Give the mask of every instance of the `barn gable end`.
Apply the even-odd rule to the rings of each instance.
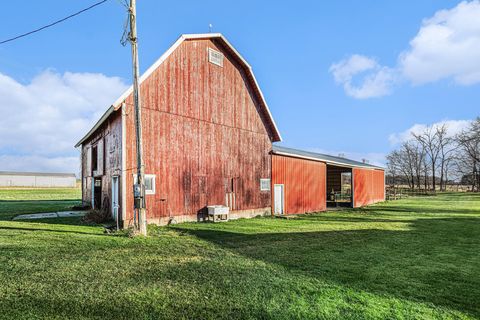
[[[271,166],[270,153],[273,141],[279,140],[279,136],[274,126],[251,77],[250,71],[224,41],[217,38],[193,38],[182,41],[142,82],[141,89],[143,115],[144,154],[146,173],[155,175],[156,193],[147,196],[147,216],[151,222],[166,223],[173,215],[178,220],[197,220],[207,205],[228,205],[235,215],[243,216],[270,213],[270,191],[260,191],[260,179],[270,179]],[[125,106],[126,140],[126,168],[125,172],[127,191],[125,208],[133,207],[133,200],[128,190],[133,183],[136,165],[133,102],[131,93],[119,104]],[[223,56],[222,66],[210,61],[208,53],[212,51]],[[133,217],[127,209],[126,220],[130,221]]]

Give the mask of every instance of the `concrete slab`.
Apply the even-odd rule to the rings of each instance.
[[[88,212],[86,211],[63,211],[61,212],[42,213],[30,214],[25,214],[16,216],[11,220],[23,220],[40,219],[53,218],[57,218],[62,217],[60,218],[71,217],[79,217],[83,216]]]
[[[82,217],[88,212],[86,211],[64,211],[62,212],[57,212],[59,218],[60,217]]]
[[[58,216],[56,212],[54,213],[43,213],[29,214],[25,214],[14,217],[13,220],[35,219],[53,218],[57,218]]]

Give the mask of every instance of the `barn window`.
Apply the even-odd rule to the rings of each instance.
[[[223,67],[223,64],[224,56],[222,53],[210,48],[208,48],[208,58],[210,63]]]
[[[271,188],[270,185],[271,184],[270,179],[260,179],[260,190],[263,191],[270,191]]]
[[[148,195],[152,195],[156,193],[156,175],[152,174],[145,174],[145,194]],[[134,184],[137,184],[137,173],[133,174],[134,182]]]

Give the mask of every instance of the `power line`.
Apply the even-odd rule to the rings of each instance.
[[[54,22],[34,30],[28,32],[23,34],[18,35],[14,37],[1,41],[0,40],[0,45],[9,42],[13,41],[26,36],[30,35],[48,28],[65,21],[80,14],[89,10],[104,3],[109,0],[102,0],[88,7],[70,15]]]

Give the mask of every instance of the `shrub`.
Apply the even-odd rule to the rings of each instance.
[[[84,217],[83,220],[86,222],[93,222],[98,224],[112,221],[111,213],[107,210],[101,209],[92,209],[94,210],[90,210]]]

